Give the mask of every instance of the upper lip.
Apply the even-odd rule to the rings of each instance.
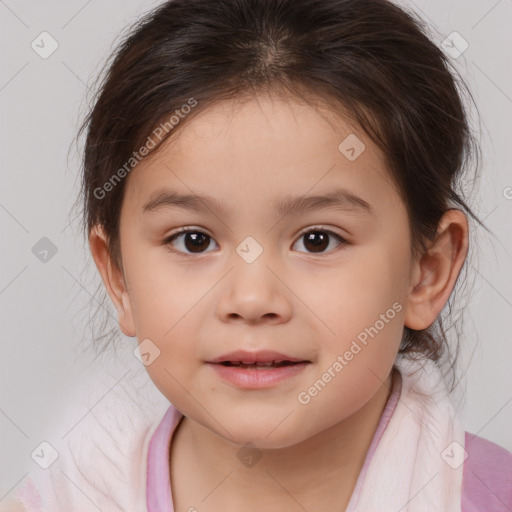
[[[307,360],[290,356],[279,352],[268,350],[261,350],[256,352],[252,352],[244,350],[238,350],[220,356],[208,361],[210,363],[219,363],[227,361],[232,362],[240,362],[246,364],[270,362],[290,361],[293,362],[311,362]]]

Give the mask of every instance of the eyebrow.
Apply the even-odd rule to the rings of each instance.
[[[275,211],[277,216],[285,216],[325,209],[346,212],[356,212],[374,215],[373,209],[369,203],[355,194],[345,189],[336,189],[323,195],[307,196],[286,196],[275,203]],[[167,189],[155,191],[142,207],[143,213],[169,208],[179,208],[195,212],[204,213],[211,210],[227,217],[232,216],[233,211],[217,199],[206,195],[188,194],[183,194]]]

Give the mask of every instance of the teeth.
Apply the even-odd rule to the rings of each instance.
[[[267,361],[263,362],[245,361],[241,361],[239,362],[231,362],[234,364],[240,364],[252,366],[270,366],[274,365],[279,361]]]
[[[256,362],[250,361],[229,361],[223,362],[224,365],[233,366],[240,366],[256,368],[273,368],[281,366],[288,366],[294,364],[293,362],[286,360],[277,360],[275,361]]]
[[[285,360],[273,360],[271,361],[260,362],[248,361],[242,361],[236,362],[236,364],[253,365],[270,365],[278,363],[280,363]],[[232,363],[235,364],[235,362]]]

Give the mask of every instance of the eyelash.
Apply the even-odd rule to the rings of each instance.
[[[180,236],[187,233],[199,233],[207,236],[212,240],[214,238],[199,229],[193,228],[183,228],[164,239],[162,243],[167,247],[170,252],[177,253],[183,255],[192,255],[195,253],[188,253],[176,250],[172,247],[172,243]],[[298,236],[297,240],[298,240],[305,235],[312,232],[319,232],[334,236],[340,243],[336,248],[331,250],[317,253],[313,252],[309,252],[308,254],[329,254],[336,251],[339,247],[349,245],[348,241],[333,231],[325,229],[320,226],[314,226],[303,232]],[[201,255],[211,251],[206,251],[202,253],[196,253],[194,254]]]

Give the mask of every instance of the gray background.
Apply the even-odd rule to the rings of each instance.
[[[123,29],[159,2],[78,0],[48,2],[0,0],[2,63],[0,68],[1,158],[0,222],[2,233],[0,289],[1,334],[0,399],[0,500],[18,486],[35,465],[30,455],[41,441],[58,442],[50,427],[64,411],[78,422],[87,412],[76,397],[101,381],[106,393],[126,376],[127,368],[137,371],[142,367],[132,354],[136,340],[124,337],[118,360],[110,356],[94,361],[90,349],[89,306],[99,280],[71,208],[78,190],[78,149],[71,144],[86,106],[86,92]],[[438,44],[453,31],[458,31],[470,45],[463,55],[453,61],[470,86],[482,118],[481,135],[484,163],[474,208],[495,234],[494,238],[478,227],[472,239],[474,250],[468,267],[471,297],[462,331],[463,351],[459,365],[463,392],[456,397],[467,429],[512,450],[512,343],[510,338],[512,311],[511,219],[512,199],[511,144],[512,88],[511,36],[512,0],[431,1],[400,2],[418,12],[432,26],[432,36]],[[49,32],[60,46],[48,59],[42,59],[30,46],[43,30]],[[44,236],[54,244],[58,252],[42,263],[32,251]],[[113,306],[108,310],[116,317]]]

